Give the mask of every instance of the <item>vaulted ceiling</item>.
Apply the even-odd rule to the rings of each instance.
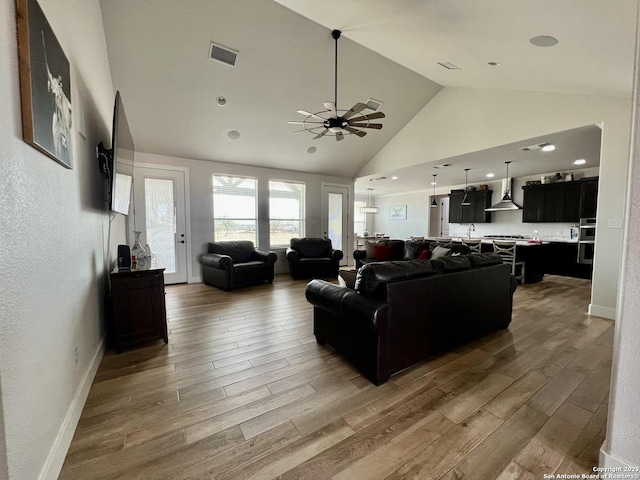
[[[631,95],[637,0],[589,0],[576,4],[575,0],[405,0],[401,2],[382,0],[186,0],[102,0],[103,21],[114,86],[122,94],[137,150],[180,157],[236,163],[341,176],[351,178],[444,87],[492,88],[619,96]],[[351,135],[338,143],[333,137],[312,140],[313,135],[286,121],[305,119],[296,110],[323,111],[323,102],[334,99],[334,45],[331,29],[343,30],[338,45],[338,108],[345,109],[371,98],[383,102],[381,109],[386,115],[382,130],[370,130],[364,139]],[[211,41],[239,52],[234,68],[208,59]],[[551,47],[535,47],[529,40],[539,35],[556,37],[558,44]],[[438,64],[448,62],[460,68],[453,71]],[[234,141],[228,135],[232,129],[240,134]],[[227,100],[223,108],[216,103],[221,96]],[[306,152],[311,145],[317,147],[314,153]]]

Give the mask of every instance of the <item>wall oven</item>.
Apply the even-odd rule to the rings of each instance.
[[[580,224],[578,242],[578,255],[577,262],[581,264],[592,264],[594,255],[596,231],[596,218],[580,218]]]

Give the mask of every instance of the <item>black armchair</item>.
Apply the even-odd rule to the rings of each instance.
[[[208,253],[199,255],[199,260],[203,268],[203,279],[205,284],[219,287],[228,291],[236,287],[267,282],[272,283],[274,278],[274,265],[277,260],[276,252],[266,252],[255,249],[253,242],[249,241],[210,242],[207,249]]]
[[[337,278],[340,260],[344,257],[342,250],[333,250],[330,239],[314,238],[292,238],[286,252],[290,273],[294,279],[311,278]]]

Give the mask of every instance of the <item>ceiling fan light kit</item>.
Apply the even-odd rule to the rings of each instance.
[[[369,104],[357,103],[348,110],[340,110],[337,106],[337,76],[338,54],[338,40],[341,35],[341,30],[332,30],[332,37],[335,41],[334,98],[333,102],[323,102],[326,110],[314,113],[299,109],[297,113],[307,116],[303,121],[288,121],[289,124],[303,125],[304,129],[296,132],[309,131],[315,135],[312,139],[317,139],[326,136],[335,136],[337,141],[343,140],[344,136],[352,134],[363,138],[367,133],[364,129],[382,129],[383,125],[379,123],[371,123],[371,120],[385,118],[384,113],[377,111],[368,115],[360,112],[370,108]]]

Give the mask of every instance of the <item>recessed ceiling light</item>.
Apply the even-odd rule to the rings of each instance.
[[[498,67],[502,65],[498,62],[488,62],[488,65],[493,66],[495,66]]]
[[[542,47],[549,47],[554,46],[558,43],[557,39],[551,36],[542,35],[540,36],[533,37],[530,39],[530,43],[535,46]]]
[[[227,101],[226,97],[222,96],[218,96],[220,97],[217,97],[216,102],[218,105],[218,106],[223,107],[227,105]]]
[[[550,152],[555,150],[556,149],[555,145],[551,144],[546,144],[548,145],[545,145],[540,149],[544,152]]]
[[[234,140],[235,140],[239,139],[240,135],[240,133],[239,132],[235,130],[230,130],[227,135],[229,139]]]
[[[578,159],[573,162],[576,165],[582,165],[586,164],[586,160],[584,159]]]
[[[313,146],[311,146],[307,148],[307,153],[311,154],[316,152],[317,151],[317,147]]]
[[[487,173],[486,176],[488,178],[492,178],[496,175],[493,173]]]
[[[392,180],[396,180],[399,178],[396,176],[392,176],[391,178]]]

